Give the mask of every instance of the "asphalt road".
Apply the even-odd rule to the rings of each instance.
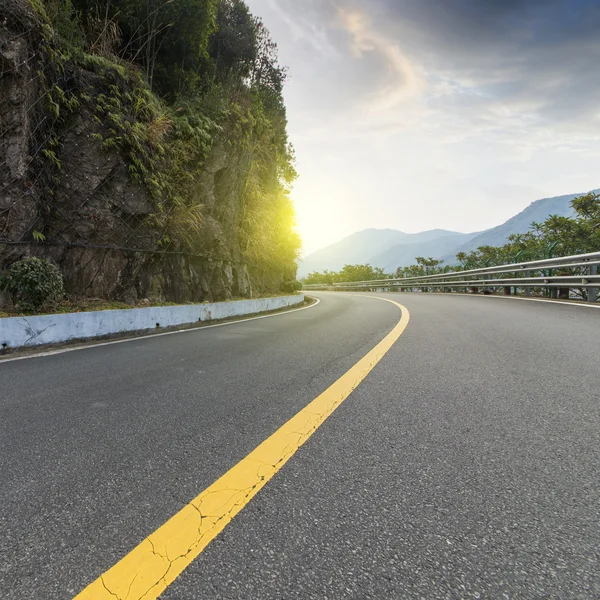
[[[600,598],[600,310],[495,298],[382,293],[407,307],[412,317],[407,329],[369,375],[268,484],[160,597],[171,600],[210,598]],[[235,464],[349,369],[390,331],[400,316],[395,305],[362,296],[318,293],[321,303],[309,309],[265,319],[0,364],[0,599],[70,599]]]

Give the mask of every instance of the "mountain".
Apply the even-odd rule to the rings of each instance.
[[[451,264],[456,262],[455,253],[462,251],[468,252],[482,246],[499,246],[504,244],[511,233],[524,233],[528,231],[532,222],[542,222],[549,216],[555,214],[562,216],[572,216],[574,212],[570,205],[571,201],[583,193],[572,194],[542,199],[535,201],[522,211],[502,224],[478,234],[461,246],[442,255],[445,261]],[[593,190],[596,194],[599,190]]]
[[[305,277],[309,272],[327,270],[338,271],[346,264],[370,264],[392,273],[398,267],[414,264],[416,256],[440,258],[451,264],[456,263],[455,254],[460,251],[470,251],[484,245],[500,246],[504,244],[511,233],[527,233],[532,222],[544,221],[550,215],[572,216],[573,211],[570,205],[571,200],[583,194],[579,193],[536,200],[525,209],[502,224],[482,232],[462,233],[438,229],[413,234],[391,229],[368,229],[357,232],[332,245],[312,253],[300,261],[297,277]],[[598,194],[600,190],[592,190]]]

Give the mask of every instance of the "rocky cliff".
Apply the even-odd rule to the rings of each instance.
[[[252,131],[242,141],[239,126],[230,116],[217,123],[192,114],[184,107],[168,106],[152,95],[136,68],[91,55],[65,56],[50,27],[27,0],[8,0],[0,33],[0,268],[25,255],[47,257],[61,267],[68,294],[135,301],[141,298],[180,302],[227,299],[278,290],[282,280],[295,278],[294,259],[278,264],[253,259],[248,252],[248,215],[253,209],[247,194],[248,180],[253,168]],[[261,217],[255,208],[254,220]]]

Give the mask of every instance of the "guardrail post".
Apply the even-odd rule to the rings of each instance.
[[[597,287],[588,287],[588,302],[596,302],[597,299],[598,289]],[[598,265],[591,265],[589,268],[589,273],[592,277],[598,274]]]
[[[531,295],[531,286],[526,286],[524,287],[525,297],[530,297]],[[531,272],[530,271],[526,271],[523,273],[525,277],[529,277],[531,274]]]

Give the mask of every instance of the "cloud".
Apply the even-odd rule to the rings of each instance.
[[[327,19],[327,13],[323,11],[323,4],[318,12],[319,19],[310,18],[315,15],[315,5],[314,0],[305,0],[307,10],[300,12],[290,10],[291,7],[285,2],[278,0],[267,0],[269,8],[283,21],[288,28],[296,42],[300,41],[305,42],[317,53],[323,56],[336,57],[338,53],[335,47],[329,40],[327,33],[327,27],[333,19],[335,10],[332,6]]]
[[[424,88],[424,82],[418,74],[414,66],[404,53],[396,41],[379,33],[377,28],[369,21],[366,12],[338,5],[338,15],[343,27],[351,34],[351,49],[355,58],[362,58],[365,54],[372,53],[376,55],[379,62],[385,66],[384,75],[378,87],[372,94],[374,102],[371,108],[376,111],[381,110],[389,110],[404,101],[417,95]]]
[[[600,71],[597,66],[600,55],[600,37],[596,34],[600,20],[600,3],[595,0],[447,0],[443,2],[423,2],[419,0],[374,0],[374,17],[386,33],[404,41],[404,46],[433,80],[447,82],[446,94],[436,103],[449,102],[452,108],[466,114],[464,109],[495,117],[501,123],[505,123],[518,113],[534,127],[549,126],[563,131],[593,137],[599,135]],[[497,111],[499,103],[505,107],[505,118]]]
[[[288,22],[298,40],[311,40],[315,83],[325,109],[337,106],[339,113],[366,107],[369,111],[387,114],[391,131],[408,120],[422,121],[425,116],[437,112],[440,125],[448,130],[469,124],[473,134],[487,135],[501,128],[509,130],[551,128],[568,138],[583,137],[593,139],[600,135],[600,37],[597,32],[600,21],[600,2],[594,0],[368,0],[268,0]]]

